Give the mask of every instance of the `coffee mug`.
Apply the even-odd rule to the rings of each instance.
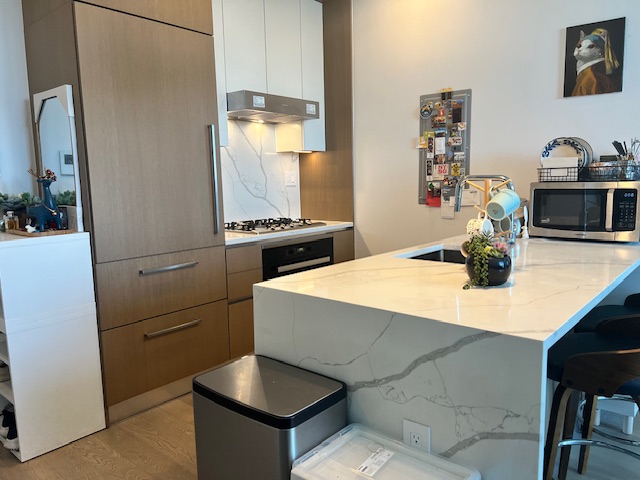
[[[521,226],[521,220],[518,218],[514,218],[511,224],[511,217],[507,216],[498,222],[498,225],[501,232],[505,232],[510,231],[514,232],[516,236],[520,234]]]
[[[520,197],[515,191],[508,189],[504,189],[494,192],[492,190],[492,197],[489,201],[486,206],[487,215],[494,220],[501,220],[510,215],[518,209],[520,205]]]
[[[481,212],[476,219],[471,219],[467,224],[466,231],[467,229],[467,234],[471,235],[484,234],[490,236],[494,235],[494,230],[493,225],[490,219],[483,216],[483,212]]]

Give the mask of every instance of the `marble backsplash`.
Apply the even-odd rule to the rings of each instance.
[[[283,217],[300,218],[299,153],[276,153],[276,142],[275,125],[230,120],[228,124],[229,128],[229,146],[221,147],[221,158],[224,210],[225,222],[253,219]],[[295,186],[286,186],[290,181],[294,180]]]

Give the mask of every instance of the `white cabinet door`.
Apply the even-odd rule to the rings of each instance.
[[[265,40],[265,21],[263,0],[222,0],[223,29],[225,56],[226,82],[227,92],[232,92],[240,90],[249,90],[263,92],[267,91]],[[213,34],[217,36],[215,29]]]
[[[320,102],[319,119],[315,120],[308,120],[303,122],[303,150],[326,151],[325,137],[324,88],[323,26],[322,4],[314,0],[300,0],[301,12],[301,31],[302,75],[302,95],[304,99]]]
[[[303,97],[302,84],[301,43],[300,0],[265,0],[265,11],[266,57],[267,73],[267,93],[298,98]]]
[[[280,152],[301,151],[326,151],[325,131],[324,96],[324,72],[322,4],[314,0],[300,0],[300,32],[302,84],[302,98],[319,102],[319,119],[287,124],[280,124],[276,126],[276,150]]]
[[[212,0],[213,18],[215,65],[218,113],[218,129],[220,146],[229,146],[228,134],[227,105],[226,95],[227,91],[226,80],[225,51],[224,22],[223,24],[223,0]]]

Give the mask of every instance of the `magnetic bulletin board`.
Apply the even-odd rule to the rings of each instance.
[[[420,96],[420,125],[418,146],[419,152],[419,204],[425,204],[432,207],[440,207],[442,201],[447,201],[453,194],[455,186],[462,176],[469,174],[470,160],[470,131],[471,89],[455,91],[447,89],[439,93],[429,94]]]

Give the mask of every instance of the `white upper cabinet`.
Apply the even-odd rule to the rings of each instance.
[[[303,98],[302,78],[302,55],[300,14],[301,0],[265,0],[265,9],[266,68],[267,78],[267,93],[297,98]]]
[[[220,118],[220,142],[222,146],[228,145],[226,114],[227,108],[226,93],[247,90],[320,102],[320,119],[304,121],[296,125],[277,125],[277,151],[308,150],[325,151],[324,90],[322,4],[314,0],[212,0],[219,114]]]
[[[322,4],[314,0],[301,0],[301,52],[303,77],[302,78],[302,95],[304,99],[316,100],[320,102],[319,119],[304,121],[302,125],[303,129],[302,138],[303,143],[302,150],[326,151],[325,138],[324,72],[323,31]]]
[[[322,19],[322,4],[314,0],[300,0],[301,37],[300,37],[302,70],[302,98],[319,101],[319,120],[308,120],[291,124],[280,124],[276,126],[276,148],[278,152],[301,151],[326,151],[325,135],[324,84],[323,26]]]
[[[222,0],[222,12],[227,93],[242,90],[250,90],[264,93],[267,89],[265,34],[265,15],[264,0]],[[214,30],[214,39],[218,36],[217,31]],[[214,19],[214,29],[217,24]],[[273,0],[267,0],[267,4]]]
[[[214,38],[213,39],[214,43],[215,65],[217,92],[218,118],[218,129],[220,146],[229,146],[228,133],[227,104],[226,91],[227,93],[226,80],[225,55],[224,28],[222,12],[223,12],[222,0],[212,0]]]

